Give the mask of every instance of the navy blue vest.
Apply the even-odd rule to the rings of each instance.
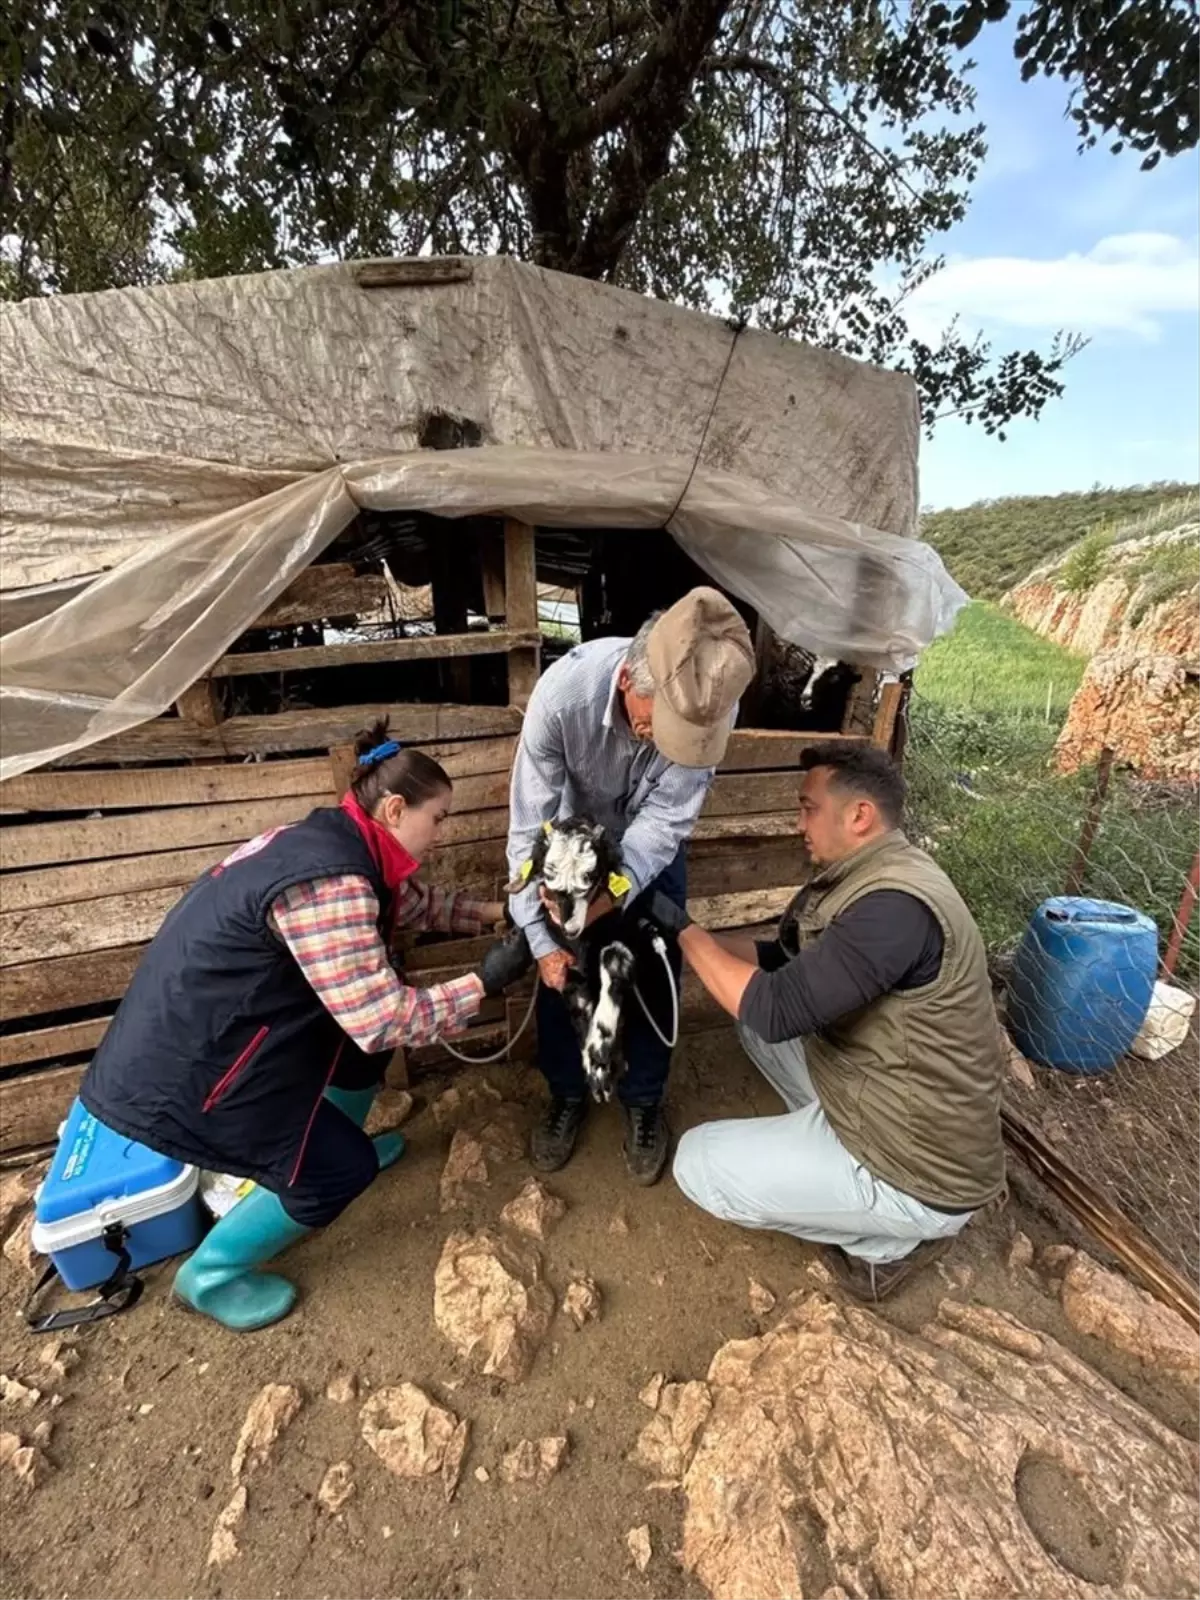
[[[352,818],[339,809],[322,809],[272,837],[265,845],[210,870],[175,904],[153,939],[83,1080],[80,1093],[86,1108],[115,1131],[181,1161],[253,1179],[276,1191],[296,1181],[313,1115],[336,1069],[371,1063],[328,1013],[267,917],[275,897],[296,883],[350,873],[369,879],[380,905],[379,929],[386,943],[392,922],[392,900],[368,843]]]

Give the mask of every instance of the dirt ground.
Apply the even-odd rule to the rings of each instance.
[[[703,1593],[671,1557],[680,1533],[679,1495],[649,1489],[648,1474],[625,1459],[648,1415],[636,1395],[652,1373],[701,1378],[720,1343],[762,1331],[746,1300],[752,1275],[780,1296],[809,1285],[810,1249],[780,1235],[739,1233],[692,1208],[668,1178],[651,1191],[636,1190],[624,1175],[616,1110],[592,1115],[572,1165],[548,1181],[570,1209],[543,1246],[550,1281],[561,1288],[577,1272],[593,1275],[604,1293],[603,1319],[578,1331],[560,1314],[528,1380],[510,1387],[471,1374],[438,1333],[431,1314],[434,1266],[450,1229],[492,1221],[526,1176],[521,1162],[502,1167],[468,1212],[439,1213],[436,1186],[449,1140],[425,1110],[408,1122],[409,1152],[337,1225],[289,1254],[286,1269],[303,1291],[299,1310],[277,1327],[241,1338],[168,1305],[170,1265],[152,1271],[145,1300],[131,1313],[80,1331],[81,1363],[53,1387],[63,1394],[48,1452],[56,1470],[26,1497],[5,1486],[0,1531],[0,1595],[7,1597],[262,1597],[689,1596]],[[1005,1265],[1015,1227],[1043,1244],[1065,1235],[1018,1173],[1008,1207],[976,1219],[951,1254],[880,1313],[916,1329],[947,1294],[1002,1307],[1063,1341],[1179,1431],[1196,1437],[1192,1405],[1066,1325],[1056,1302]],[[438,1478],[415,1483],[395,1479],[360,1439],[357,1404],[340,1405],[323,1397],[330,1377],[354,1373],[363,1392],[411,1379],[473,1425],[458,1498],[446,1507]],[[687,1040],[673,1071],[669,1106],[675,1131],[704,1119],[779,1109],[727,1031]],[[268,1380],[299,1385],[306,1403],[251,1486],[238,1557],[225,1568],[205,1568],[214,1519],[231,1494],[230,1457],[249,1402]],[[502,1485],[496,1473],[501,1453],[519,1440],[567,1431],[571,1461],[545,1488]],[[19,1323],[25,1284],[10,1267],[0,1288],[4,1372],[38,1382],[39,1343]],[[319,1508],[316,1491],[329,1464],[351,1461],[357,1492],[336,1518]],[[533,1072],[491,1067],[490,1081],[533,1111],[540,1091]],[[630,1562],[625,1533],[648,1522],[655,1552],[644,1575]],[[1071,1548],[1074,1532],[1070,1504],[1042,1506],[1039,1522]],[[426,1103],[452,1078],[416,1086]],[[628,1219],[628,1234],[609,1231],[616,1211]]]

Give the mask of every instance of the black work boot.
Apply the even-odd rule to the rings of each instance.
[[[581,1099],[566,1099],[555,1097],[551,1101],[541,1121],[532,1131],[530,1156],[532,1167],[543,1172],[557,1171],[568,1162],[573,1152],[586,1110],[586,1102]]]
[[[635,1182],[644,1186],[652,1186],[661,1176],[669,1154],[670,1132],[661,1104],[625,1107],[626,1133],[623,1152],[627,1169]]]

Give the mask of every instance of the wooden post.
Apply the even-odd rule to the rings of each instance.
[[[485,531],[481,538],[480,547],[484,610],[490,622],[499,622],[503,625],[505,614],[505,556],[502,536]]]
[[[872,728],[871,742],[878,747],[890,752],[893,745],[896,724],[904,696],[904,685],[898,681],[884,684],[881,690]]]
[[[1162,962],[1163,973],[1169,978],[1173,976],[1182,948],[1183,942],[1191,922],[1200,888],[1200,852],[1196,852],[1174,920],[1174,924]]]
[[[330,761],[335,794],[340,801],[350,787],[357,761],[353,744],[341,744],[330,749]]]
[[[534,528],[513,518],[505,521],[505,591],[506,625],[509,631],[538,632],[538,619]],[[540,674],[540,650],[537,646],[515,648],[509,652],[508,680],[510,705],[524,709]]]
[[[215,728],[223,719],[223,712],[217,697],[211,677],[205,675],[185,689],[175,704],[178,714],[182,720],[203,728]]]
[[[859,675],[858,681],[852,685],[848,695],[841,728],[842,734],[871,735],[874,717],[873,711],[877,679],[877,672],[872,668],[847,662]]]
[[[1101,750],[1093,792],[1084,818],[1074,858],[1071,865],[1064,888],[1064,894],[1069,897],[1080,895],[1095,838],[1100,824],[1101,814],[1110,779],[1113,761],[1113,750],[1106,745]]]

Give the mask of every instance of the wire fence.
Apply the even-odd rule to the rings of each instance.
[[[1194,1279],[1200,1274],[1200,1061],[1194,1003],[1200,972],[1200,925],[1184,926],[1197,853],[1197,787],[1188,783],[1148,783],[1104,753],[1081,763],[1062,744],[1056,719],[1004,717],[914,696],[907,714],[905,765],[910,797],[909,835],[934,855],[958,887],[982,931],[1013,1052],[1006,1094],[1015,1109],[1145,1230],[1174,1264]],[[1168,985],[1164,956],[1174,968]]]

